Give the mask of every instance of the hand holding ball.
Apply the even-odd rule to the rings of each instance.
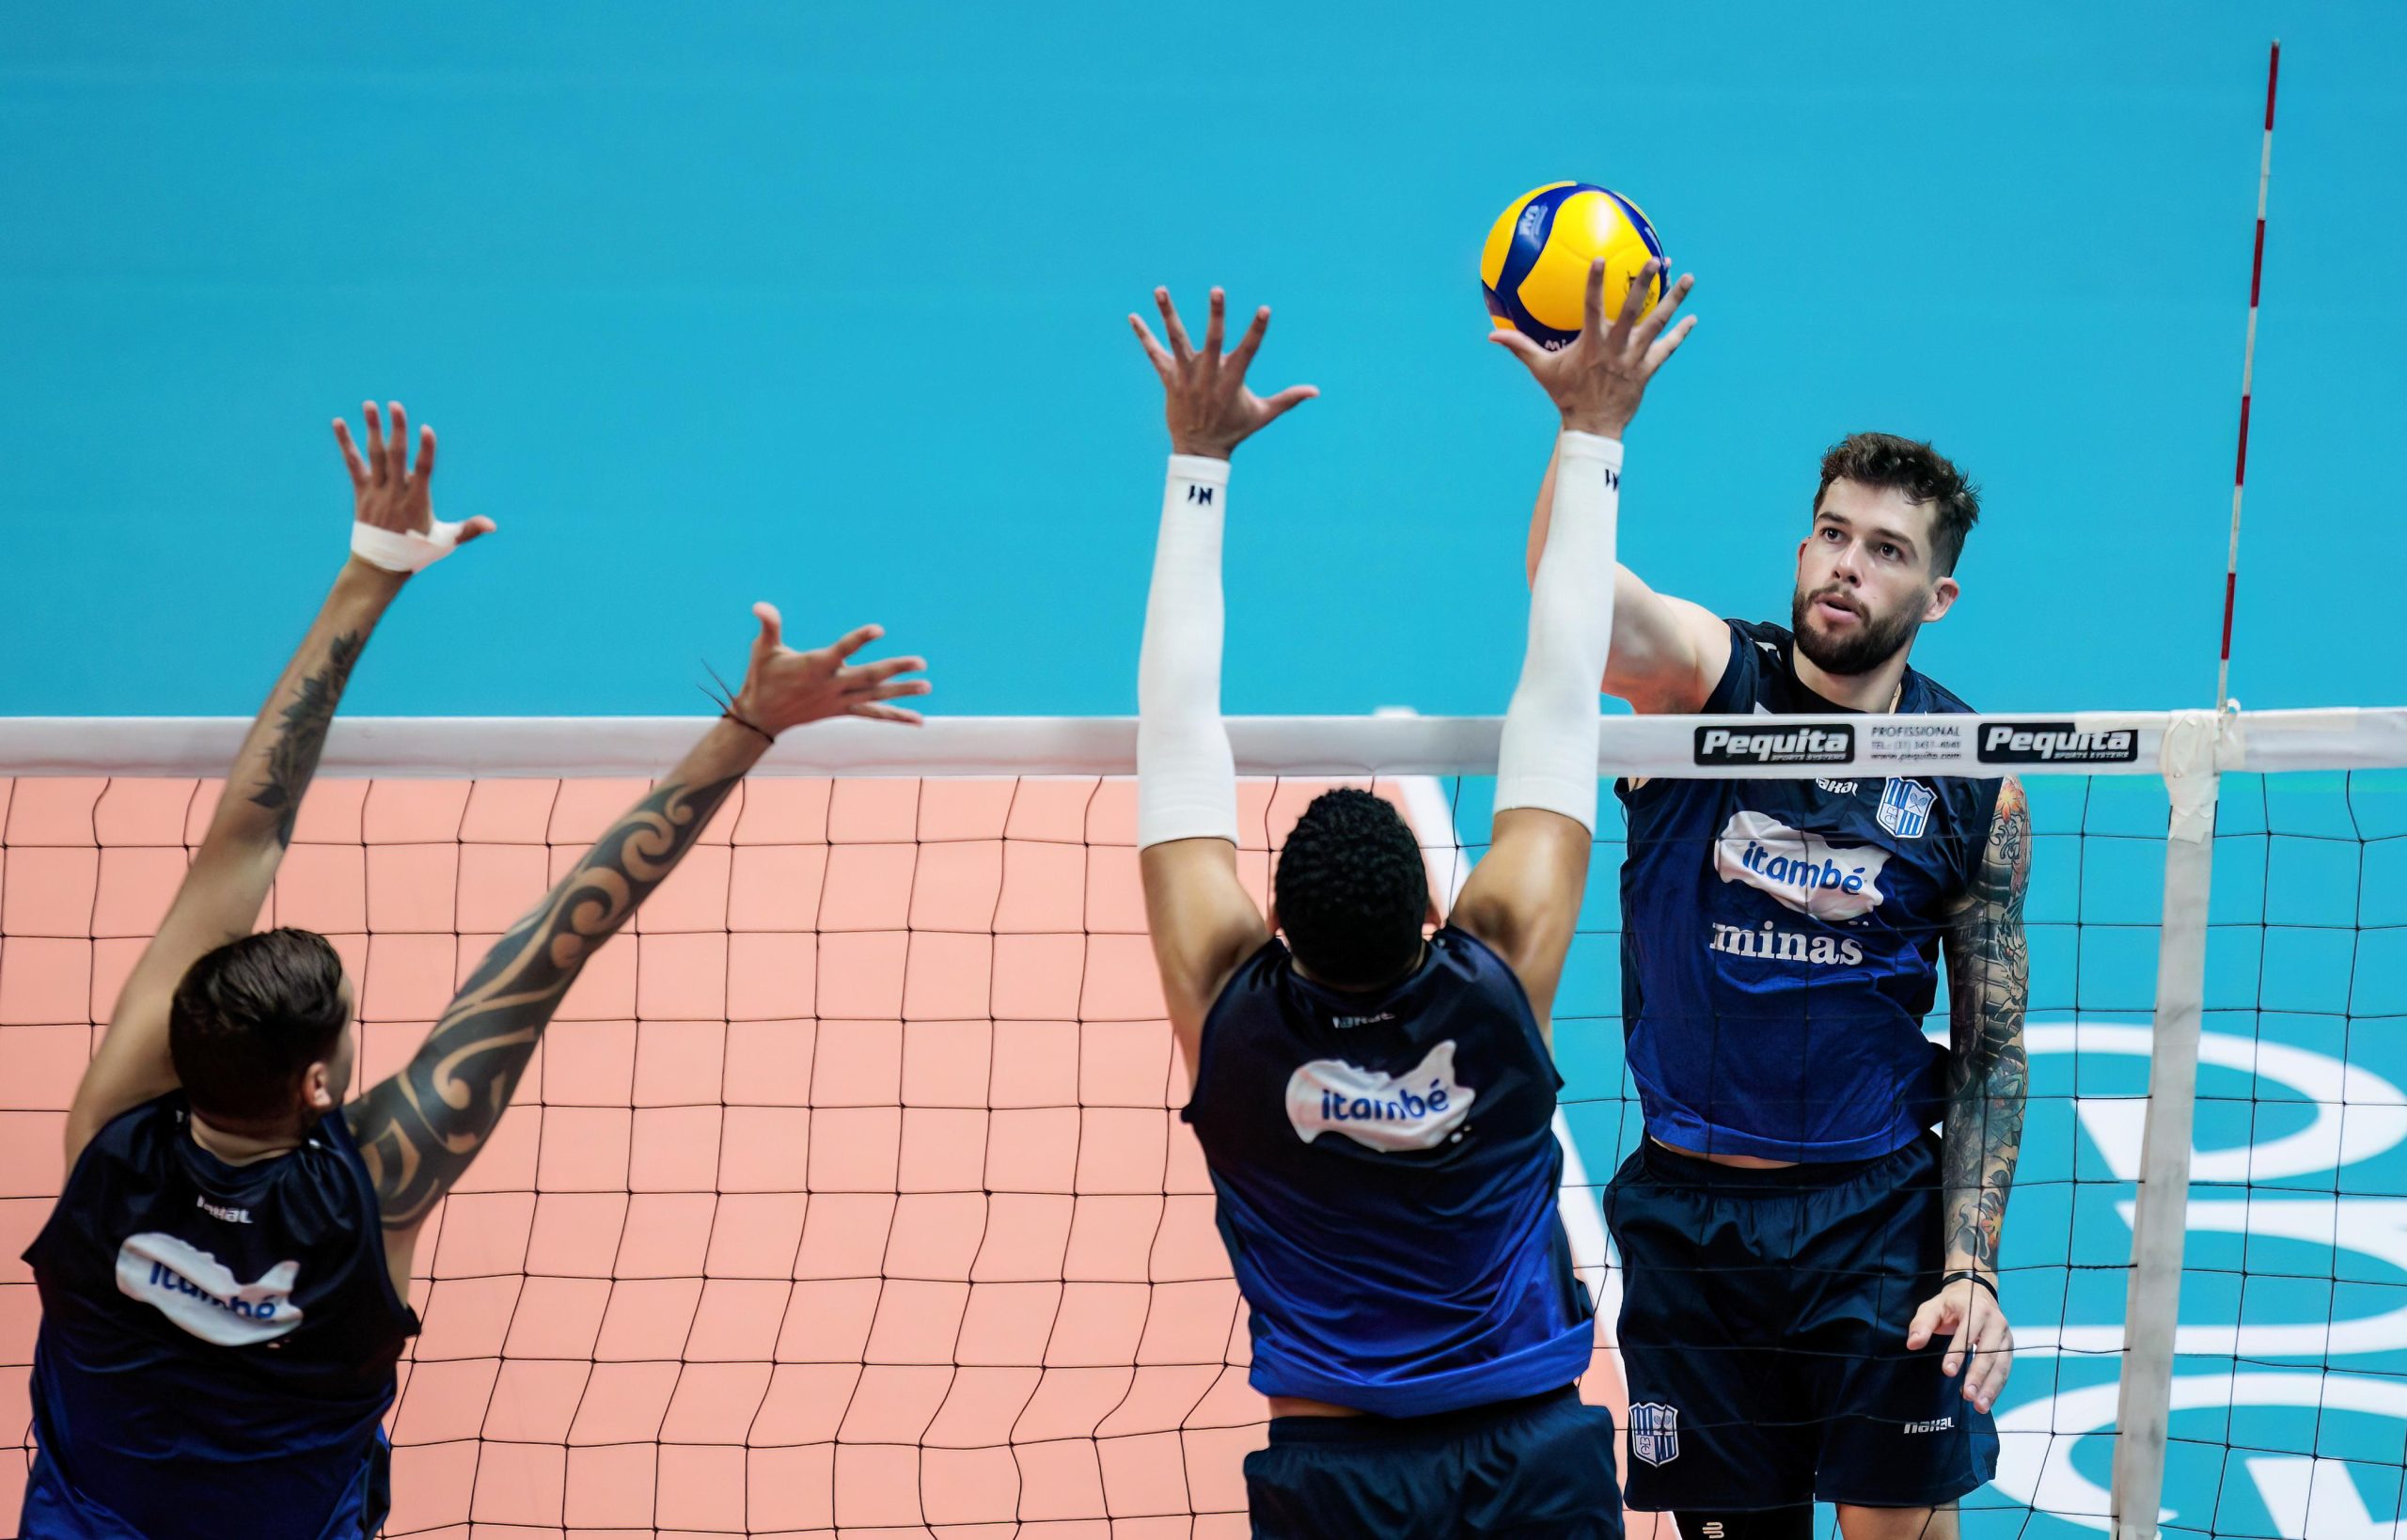
[[[1495,325],[1519,331],[1551,352],[1571,344],[1581,331],[1586,278],[1591,262],[1601,256],[1607,263],[1603,298],[1606,316],[1617,314],[1627,291],[1650,259],[1661,259],[1664,251],[1654,228],[1635,203],[1619,194],[1593,184],[1566,181],[1542,185],[1512,202],[1491,227],[1482,255],[1482,275],[1487,309]],[[1649,279],[1648,306],[1660,299],[1668,264]]]

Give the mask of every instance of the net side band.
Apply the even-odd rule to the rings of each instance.
[[[2162,774],[2165,732],[2184,713],[2034,713],[2010,715],[1606,716],[1599,756],[1599,775],[1772,778],[1846,775]],[[446,778],[653,777],[681,756],[705,724],[695,717],[342,717],[334,724],[322,768],[329,776]],[[818,724],[785,736],[754,773],[794,777],[1123,776],[1134,772],[1134,717],[940,717],[917,730],[851,720]],[[1251,776],[1492,775],[1502,718],[1380,716],[1239,716],[1228,720],[1240,773]],[[249,722],[230,717],[0,717],[0,776],[216,776],[230,760]],[[2407,707],[2242,712],[2224,718],[2219,766],[2224,772],[2407,767]]]

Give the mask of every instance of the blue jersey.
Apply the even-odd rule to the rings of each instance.
[[[31,1390],[43,1466],[28,1491],[29,1533],[305,1540],[374,1532],[385,1453],[379,1422],[395,1397],[395,1361],[418,1323],[389,1281],[374,1189],[342,1115],[325,1118],[295,1152],[245,1165],[227,1165],[193,1141],[181,1092],[131,1109],[105,1125],[82,1153],[50,1218],[26,1252],[43,1306]]]
[[[1438,1413],[1557,1390],[1577,1381],[1591,1352],[1590,1305],[1574,1274],[1556,1204],[1564,1159],[1551,1127],[1560,1080],[1518,979],[1501,959],[1467,933],[1448,927],[1432,937],[1424,964],[1403,982],[1377,993],[1336,992],[1298,976],[1283,942],[1266,942],[1224,987],[1204,1025],[1197,1084],[1183,1115],[1198,1135],[1218,1194],[1218,1221],[1251,1317],[1253,1387],[1266,1395],[1313,1398],[1391,1418]]]
[[[1628,857],[1622,872],[1624,1008],[1628,1062],[1651,1137],[1686,1151],[1811,1162],[1877,1158],[1903,1147],[1940,1117],[1944,1055],[1922,1031],[1936,997],[1942,937],[1982,857],[1998,785],[1988,778],[1840,777],[1793,781],[1662,778],[1619,788],[1628,811]],[[1775,625],[1731,621],[1731,657],[1705,712],[1848,715],[1797,680],[1791,633]],[[1964,713],[1971,707],[1911,669],[1901,681],[1899,713]]]

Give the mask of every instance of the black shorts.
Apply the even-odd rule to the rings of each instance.
[[[1605,1407],[1583,1405],[1573,1389],[1422,1418],[1284,1417],[1270,1421],[1268,1446],[1247,1456],[1244,1468],[1255,1540],[1451,1540],[1456,1536],[1510,1537],[1514,1540],[1621,1540],[1623,1530],[1615,1475],[1613,1419]]]
[[[1998,1445],[1992,1419],[1961,1396],[1962,1380],[1943,1374],[1943,1336],[1917,1354],[1906,1351],[1906,1332],[1920,1303],[1938,1292],[1944,1250],[1936,1137],[1928,1136],[1876,1160],[1754,1171],[1712,1165],[1643,1139],[1608,1186],[1603,1204],[1625,1274],[1619,1341],[1630,1395],[1628,1505],[1638,1511],[1769,1508],[1815,1501],[1881,1507],[1930,1507],[1960,1498],[1995,1475]]]

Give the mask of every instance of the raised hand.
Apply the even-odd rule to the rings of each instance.
[[[1683,275],[1660,302],[1646,307],[1644,298],[1665,263],[1651,259],[1628,286],[1618,315],[1607,325],[1602,300],[1605,262],[1601,258],[1591,263],[1586,285],[1582,331],[1569,347],[1550,353],[1518,331],[1500,327],[1490,338],[1518,356],[1559,408],[1565,429],[1619,438],[1637,411],[1648,382],[1694,327],[1696,317],[1685,317],[1666,334],[1666,325],[1693,285],[1693,275]]]
[[[925,670],[925,659],[906,656],[856,667],[848,660],[885,633],[874,624],[857,628],[826,647],[804,652],[783,646],[781,617],[774,605],[762,602],[752,609],[762,627],[754,641],[746,681],[731,707],[740,719],[773,736],[790,727],[843,714],[917,726],[922,719],[918,712],[882,703],[897,698],[927,695],[933,686],[925,680],[902,680],[896,676]]]
[[[1235,349],[1223,356],[1225,292],[1217,287],[1211,291],[1206,336],[1201,352],[1193,347],[1166,289],[1157,288],[1154,293],[1171,345],[1166,350],[1138,315],[1130,313],[1129,322],[1162,381],[1166,394],[1166,416],[1174,452],[1225,460],[1238,444],[1296,405],[1319,394],[1314,385],[1292,385],[1266,399],[1249,389],[1244,377],[1266,334],[1270,310],[1261,306]]]
[[[337,418],[333,427],[354,488],[354,520],[359,524],[401,534],[428,535],[435,529],[430,489],[435,463],[436,440],[432,426],[421,426],[416,471],[409,464],[407,416],[401,402],[390,402],[390,436],[388,442],[375,401],[364,402],[368,449],[364,456],[354,439],[347,420]],[[493,520],[480,516],[460,525],[455,543],[464,543],[496,528]]]

